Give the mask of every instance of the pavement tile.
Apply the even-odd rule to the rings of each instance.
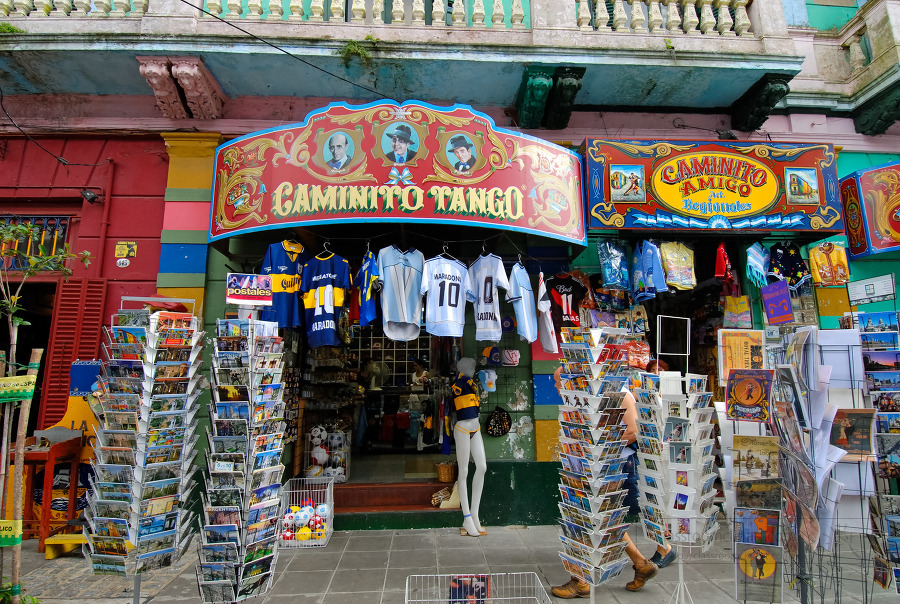
[[[381,604],[382,594],[381,590],[376,592],[354,593],[342,593],[326,594],[322,604]]]
[[[419,568],[389,568],[387,572],[385,583],[385,591],[405,591],[408,577],[418,575],[433,575],[437,574],[437,566],[424,566]]]
[[[378,536],[351,536],[344,551],[346,552],[358,552],[385,551],[391,550],[392,536],[388,535],[382,535]]]
[[[332,581],[334,571],[311,571],[309,572],[286,572],[277,577],[275,583],[269,592],[275,595],[326,593]]]
[[[338,571],[387,568],[390,551],[386,549],[381,551],[349,551],[344,553],[337,568]]]
[[[478,549],[460,549],[438,550],[437,555],[438,567],[454,567],[472,564],[478,564],[482,565],[486,564],[485,555],[479,547]]]
[[[336,572],[328,593],[352,593],[376,591],[383,591],[386,574],[386,569],[365,569],[361,570],[356,570],[351,573]]]
[[[323,551],[314,556],[304,555],[295,555],[289,558],[289,563],[285,570],[288,572],[326,570],[334,570],[338,565],[343,554],[341,553],[331,553]]]
[[[484,547],[484,556],[489,566],[529,565],[533,565],[534,561],[530,550],[524,547],[516,548],[498,548],[492,547],[490,548]]]
[[[406,535],[395,535],[392,540],[391,551],[413,550],[434,549],[436,541],[434,534],[428,534]]]
[[[389,568],[419,568],[423,566],[435,566],[437,562],[437,555],[433,545],[430,550],[392,550],[390,554],[389,564]]]

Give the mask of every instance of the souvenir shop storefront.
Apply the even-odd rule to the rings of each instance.
[[[217,148],[209,237],[211,247],[206,292],[206,329],[214,329],[216,319],[236,314],[237,274],[271,276],[273,306],[259,309],[258,317],[278,322],[285,341],[285,418],[293,425],[293,443],[285,449],[285,478],[334,476],[336,512],[356,512],[361,526],[374,526],[364,512],[430,507],[433,494],[450,483],[440,462],[455,460],[445,430],[450,388],[459,357],[473,357],[481,390],[481,426],[493,419],[501,427],[484,436],[488,470],[482,501],[482,520],[492,525],[550,522],[555,515],[556,468],[538,448],[550,450],[557,425],[536,426],[532,350],[542,350],[535,323],[539,273],[547,280],[566,269],[586,245],[581,158],[577,153],[537,139],[496,128],[490,118],[465,107],[440,108],[411,101],[399,106],[382,102],[356,107],[336,103],[311,114],[303,124],[246,135]],[[425,526],[459,524],[458,509],[449,514],[406,514],[409,524]],[[535,499],[535,483],[547,483],[548,497]],[[298,277],[302,264],[319,267]],[[355,528],[351,517],[340,528]]]
[[[846,283],[849,277],[836,170],[836,154],[831,144],[702,141],[624,141],[587,139],[583,151],[585,156],[589,246],[585,255],[592,253],[605,282],[614,284],[624,277],[614,269],[627,265],[634,305],[629,309],[614,306],[614,296],[599,321],[604,324],[631,314],[635,331],[642,332],[655,358],[658,354],[672,370],[708,374],[714,384],[722,362],[719,357],[721,329],[764,329],[769,340],[778,341],[782,335],[777,327],[769,328],[759,288],[783,277],[787,281],[790,306],[782,310],[794,316],[791,325],[820,325],[819,308],[829,315],[841,313],[831,301],[846,295]],[[690,341],[685,341],[683,322],[667,318],[690,318]],[[660,315],[663,333],[656,333]]]

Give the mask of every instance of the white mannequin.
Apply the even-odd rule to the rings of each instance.
[[[454,437],[458,466],[458,491],[461,509],[464,515],[464,519],[461,534],[476,537],[487,533],[480,524],[478,514],[486,470],[486,457],[479,419],[475,418],[458,420],[454,428]],[[460,373],[471,379],[475,372],[475,360],[471,358],[462,358],[457,363],[457,368]],[[467,480],[470,455],[475,463],[475,474],[473,475],[471,499],[469,498]]]

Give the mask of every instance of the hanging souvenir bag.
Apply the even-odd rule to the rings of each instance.
[[[487,434],[491,436],[498,437],[505,435],[510,431],[511,425],[511,417],[509,413],[500,406],[496,406],[489,416],[487,421],[486,430]]]

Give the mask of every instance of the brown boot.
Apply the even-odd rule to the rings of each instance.
[[[633,566],[635,573],[634,580],[626,584],[626,589],[630,591],[638,591],[643,588],[647,580],[653,577],[658,571],[658,567],[653,563],[645,559],[643,564]]]
[[[563,599],[584,598],[590,596],[590,585],[584,581],[577,578],[573,577],[569,582],[561,586],[554,586],[550,588],[555,597]]]

